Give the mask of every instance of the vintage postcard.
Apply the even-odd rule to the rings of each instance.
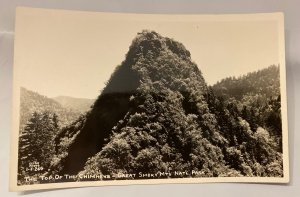
[[[18,8],[16,14],[14,68],[13,123],[12,127],[10,177],[10,190],[14,191],[72,187],[137,184],[228,182],[287,183],[289,178],[287,109],[284,40],[284,19],[282,13],[226,15],[181,15],[105,13],[27,8]]]

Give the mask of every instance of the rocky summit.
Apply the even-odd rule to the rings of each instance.
[[[207,85],[198,66],[192,61],[190,52],[180,43],[172,39],[164,37],[153,31],[143,31],[134,38],[124,61],[114,71],[106,86],[98,97],[90,111],[59,131],[55,138],[55,157],[51,164],[52,173],[76,175],[91,175],[108,176],[118,180],[119,174],[151,174],[162,173],[167,177],[205,177],[228,176],[283,176],[281,145],[276,140],[278,136],[272,134],[272,130],[281,129],[268,127],[266,121],[258,116],[270,116],[263,109],[270,105],[274,105],[278,99],[274,97],[259,104],[260,111],[254,114],[250,125],[249,119],[252,108],[241,101],[229,100],[215,94],[213,89]],[[156,176],[146,177],[147,178],[162,178]]]

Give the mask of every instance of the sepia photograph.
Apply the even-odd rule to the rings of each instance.
[[[28,8],[22,7],[17,9],[16,18],[14,53],[13,120],[11,140],[10,191],[91,186],[143,184],[223,182],[284,183],[289,182],[288,138],[284,38],[284,17],[282,13],[224,15],[187,15],[106,13]]]

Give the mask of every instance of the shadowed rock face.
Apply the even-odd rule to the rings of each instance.
[[[92,156],[98,152],[103,147],[104,141],[110,135],[112,127],[116,125],[118,121],[124,117],[129,108],[129,98],[135,91],[138,86],[139,78],[137,74],[124,62],[116,71],[110,80],[107,86],[103,91],[94,104],[93,108],[87,116],[83,127],[71,146],[69,148],[69,153],[63,165],[64,167],[62,173],[75,174],[82,169],[88,157]]]

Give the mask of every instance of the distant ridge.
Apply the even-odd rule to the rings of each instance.
[[[94,103],[95,99],[80,98],[76,98],[68,96],[59,96],[51,98],[56,101],[62,105],[64,107],[68,109],[70,109],[79,113],[84,113],[88,111]]]
[[[252,96],[258,94],[262,95],[267,98],[270,97],[277,97],[280,93],[280,88],[279,66],[272,65],[268,67],[257,71],[246,73],[248,74],[238,77],[228,77],[223,79],[212,86],[213,89],[216,95],[221,96],[225,98],[234,98],[238,100],[242,100],[246,96]]]
[[[57,114],[59,119],[59,125],[61,126],[65,126],[72,123],[75,120],[79,117],[80,113],[64,107],[58,102],[53,99],[49,98],[38,93],[27,89],[23,87],[21,87],[20,92],[20,130],[21,132],[23,128],[27,122],[30,118],[33,112],[41,112],[48,111],[53,112]]]

